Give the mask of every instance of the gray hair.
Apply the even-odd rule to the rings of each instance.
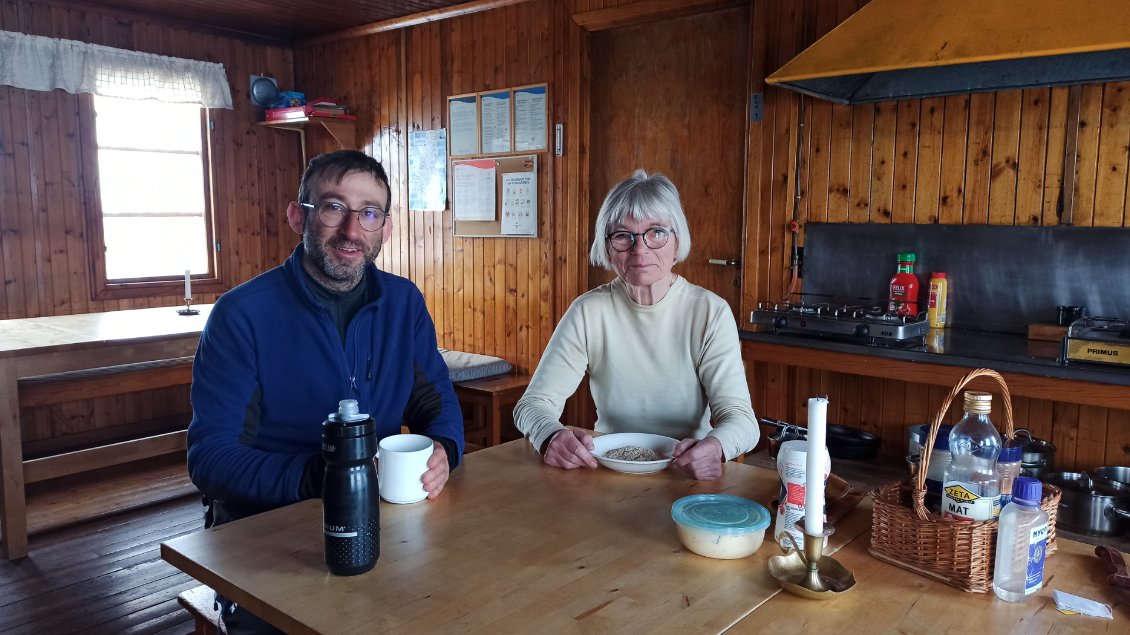
[[[595,231],[590,252],[590,260],[593,266],[614,270],[608,256],[607,237],[610,228],[621,223],[627,216],[636,221],[656,220],[667,224],[673,229],[677,243],[675,263],[682,262],[689,256],[691,244],[689,229],[678,191],[673,183],[664,175],[657,173],[649,175],[642,169],[637,169],[632,176],[617,184],[608,193],[599,211],[595,224]]]

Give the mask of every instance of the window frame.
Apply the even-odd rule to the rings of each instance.
[[[94,99],[92,95],[83,92],[81,96],[80,122],[84,184],[85,241],[89,263],[91,300],[114,300],[161,296],[184,297],[184,278],[182,273],[167,276],[113,280],[108,280],[106,274],[105,245]],[[221,293],[228,288],[224,281],[219,238],[223,221],[215,206],[214,177],[214,150],[212,142],[212,114],[209,108],[200,107],[201,158],[204,193],[205,230],[208,252],[208,272],[204,274],[193,273],[192,286],[194,295]]]

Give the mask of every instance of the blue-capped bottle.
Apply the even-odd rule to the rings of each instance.
[[[322,454],[326,464],[322,495],[323,510],[324,558],[331,573],[344,576],[361,574],[373,568],[380,554],[379,490],[377,474],[373,460],[377,450],[374,420],[361,412],[355,399],[340,400],[338,412],[330,414],[323,425]]]
[[[1040,507],[1042,496],[1042,484],[1037,478],[1019,477],[1015,480],[1011,501],[1000,514],[994,568],[993,588],[996,595],[1004,601],[1017,602],[1035,593],[1043,586],[1045,561],[1049,523],[1049,517]]]

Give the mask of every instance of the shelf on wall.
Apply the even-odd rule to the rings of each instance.
[[[325,131],[335,140],[341,149],[356,149],[356,121],[352,119],[345,119],[329,117],[305,117],[293,119],[257,122],[257,125],[267,127],[294,131],[299,133],[302,152],[303,167],[307,164],[305,136],[308,130],[312,129]]]

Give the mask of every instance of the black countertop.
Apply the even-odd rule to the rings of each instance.
[[[973,368],[990,368],[999,372],[1012,372],[1038,376],[1124,386],[1130,386],[1130,366],[1124,366],[1077,362],[1064,366],[1059,361],[1061,346],[1056,342],[1030,340],[1021,334],[995,333],[958,329],[945,329],[927,337],[927,343],[909,348],[897,348],[871,345],[804,334],[779,334],[768,331],[740,331],[740,338],[745,341],[769,343],[882,358]]]

